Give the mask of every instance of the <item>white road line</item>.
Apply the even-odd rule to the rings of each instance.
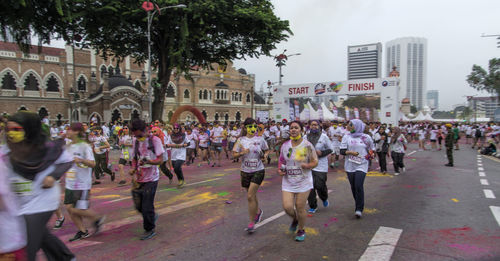
[[[479,176],[484,177],[485,176],[485,172],[480,171],[479,174]]]
[[[500,207],[496,206],[490,206],[490,209],[493,215],[499,226],[500,226]]]
[[[217,180],[222,179],[220,178],[212,178],[214,179],[210,179],[202,181],[191,183],[186,184],[184,187],[192,186],[195,185],[200,184]],[[130,196],[128,196],[124,198],[121,198],[105,202],[106,203],[112,203],[124,200],[131,199],[132,197]],[[163,189],[161,190],[157,190],[160,191],[164,191],[168,189]]]
[[[417,152],[416,150],[413,151],[408,154],[408,156],[409,156]]]
[[[260,227],[277,219],[286,214],[285,211],[282,211],[262,221],[254,226],[255,228],[256,229]],[[332,192],[334,190],[328,190],[328,194]]]
[[[478,171],[484,171],[484,168],[482,167],[478,167]]]
[[[389,261],[393,253],[403,230],[394,228],[386,227],[381,226],[377,231],[373,237],[368,245],[368,247],[360,258],[359,261],[369,261],[373,260],[382,261]]]
[[[484,166],[481,164],[483,163],[481,163],[476,164],[480,167]]]
[[[483,189],[483,191],[485,195],[486,199],[487,198],[495,199],[496,198],[492,190],[488,189]]]
[[[489,185],[489,183],[487,179],[480,179],[481,186],[482,185]]]

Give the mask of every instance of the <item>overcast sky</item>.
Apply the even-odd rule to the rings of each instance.
[[[439,90],[439,109],[451,109],[453,105],[466,102],[465,95],[489,95],[485,92],[480,93],[471,88],[465,80],[474,63],[487,68],[488,60],[495,57],[500,57],[500,48],[496,48],[498,40],[494,38],[482,38],[481,34],[500,34],[500,0],[313,0],[271,0],[275,7],[275,13],[282,19],[289,20],[291,29],[294,34],[288,41],[279,44],[273,55],[279,54],[286,48],[288,54],[299,53],[303,55],[290,57],[283,71],[283,84],[290,84],[329,81],[341,81],[347,79],[347,46],[379,42],[383,45],[382,57],[385,58],[385,43],[396,38],[409,36],[424,37],[428,39],[428,69],[427,90]],[[268,80],[278,82],[278,70],[273,59],[268,57],[235,61],[235,68],[245,68],[248,72],[256,75],[256,88],[260,88]],[[385,59],[383,59],[383,74],[385,75]]]

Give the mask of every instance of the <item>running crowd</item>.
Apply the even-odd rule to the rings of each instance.
[[[393,160],[393,176],[405,172],[404,156],[409,142],[418,141],[420,150],[432,149],[441,150],[444,144],[448,158],[447,166],[453,166],[453,149],[458,150],[460,138],[483,154],[498,156],[496,147],[500,141],[500,126],[493,123],[483,124],[447,124],[427,123],[391,125],[376,123],[367,124],[357,119],[344,123],[313,120],[306,123],[286,120],[262,124],[249,117],[242,123],[221,124],[216,121],[209,124],[194,123],[166,125],[159,121],[148,124],[139,118],[128,123],[117,121],[112,124],[100,124],[93,118],[90,123],[75,123],[49,127],[46,119],[41,120],[36,113],[23,111],[1,119],[0,128],[2,139],[0,151],[0,222],[2,229],[0,236],[0,260],[35,260],[38,252],[41,248],[48,260],[74,260],[75,256],[58,237],[52,235],[47,225],[54,212],[57,217],[54,229],[61,228],[65,220],[64,208],[79,231],[69,241],[84,239],[99,232],[105,220],[104,216],[90,209],[90,189],[100,184],[106,173],[113,183],[118,175],[118,186],[130,185],[135,208],[142,215],[144,232],[140,239],[146,240],[156,236],[155,228],[158,218],[154,208],[154,200],[161,172],[168,177],[169,183],[173,182],[174,173],[177,179],[177,186],[180,190],[186,183],[182,166],[194,164],[214,168],[220,167],[223,156],[240,165],[241,186],[247,190],[249,224],[244,229],[252,234],[263,217],[263,210],[259,207],[257,192],[265,177],[265,166],[277,161],[277,172],[282,178],[282,194],[283,208],[292,221],[289,230],[295,234],[295,241],[304,241],[306,236],[305,225],[307,213],[315,213],[318,208],[318,197],[324,207],[328,207],[327,173],[329,168],[340,168],[340,160],[348,178],[354,201],[354,216],[361,219],[364,208],[364,181],[369,169],[378,169],[388,176],[387,157]],[[110,169],[110,150],[117,150],[119,154],[117,173]],[[60,182],[64,184],[64,201],[60,202]],[[84,220],[90,221],[92,227],[86,228]]]

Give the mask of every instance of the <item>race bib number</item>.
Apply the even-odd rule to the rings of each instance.
[[[363,159],[363,158],[357,156],[351,155],[349,155],[348,160],[349,161],[356,164],[361,164]]]
[[[12,191],[16,194],[20,196],[27,196],[32,195],[32,181],[19,177],[15,177],[17,178],[11,178],[11,185]]]
[[[123,152],[123,156],[124,160],[129,160],[130,158],[129,152],[128,149],[123,149],[122,152]]]
[[[256,159],[249,159],[244,161],[244,166],[251,169],[256,169],[258,165],[258,160]]]
[[[76,170],[73,168],[72,168],[66,172],[66,179],[71,180],[75,180],[76,176]]]
[[[303,173],[301,168],[298,166],[287,166],[286,169],[287,175],[292,178],[294,178],[302,176]]]

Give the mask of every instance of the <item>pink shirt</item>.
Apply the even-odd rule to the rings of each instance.
[[[157,158],[162,156],[164,152],[163,143],[162,145],[161,139],[155,136],[151,136],[142,141],[138,141],[138,152],[137,159],[155,160]],[[151,165],[147,164],[145,165],[137,167],[137,182],[145,183],[146,182],[151,182],[159,180],[159,170],[158,165]],[[131,157],[135,159],[136,145],[136,139],[134,137]],[[154,154],[152,150],[153,149],[149,149],[149,139],[152,139],[152,143],[154,147]]]

